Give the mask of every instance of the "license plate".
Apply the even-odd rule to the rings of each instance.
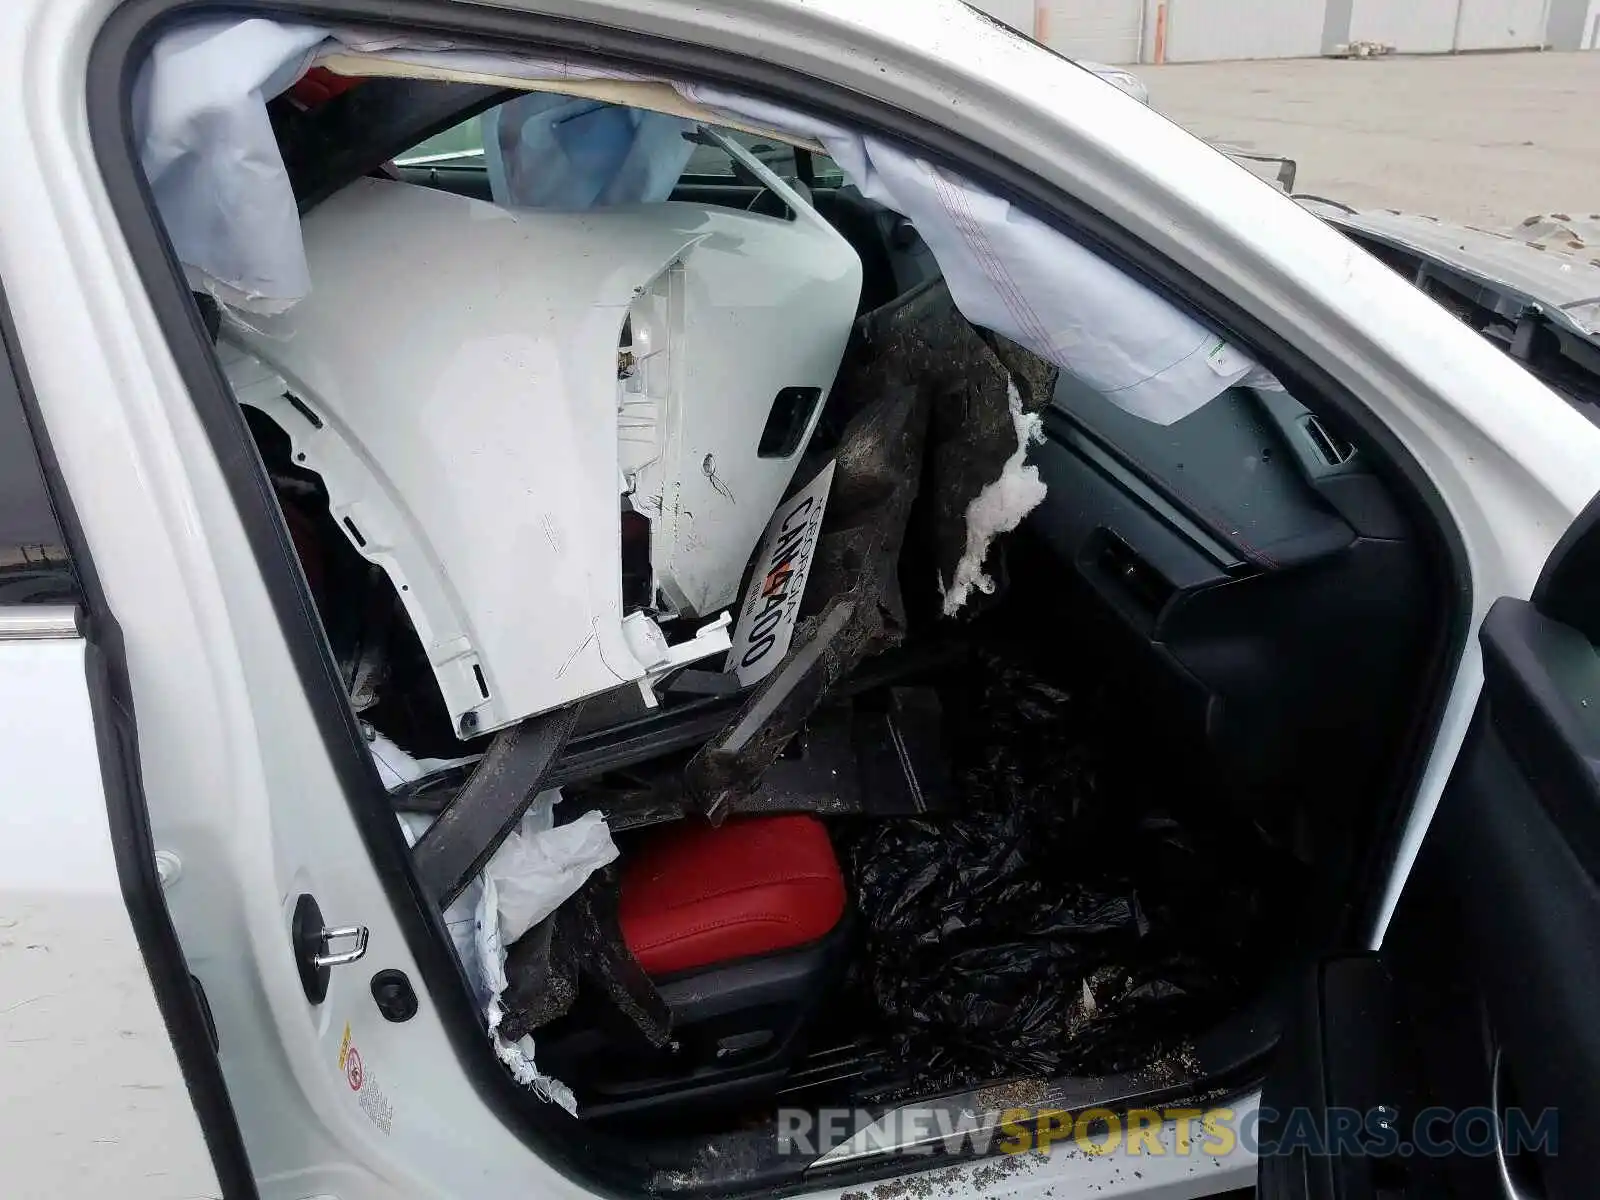
[[[811,564],[834,471],[832,460],[805,487],[778,506],[764,534],[756,561],[757,565],[740,606],[727,667],[745,687],[760,681],[782,660],[790,645]]]

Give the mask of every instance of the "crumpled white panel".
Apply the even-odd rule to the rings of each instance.
[[[736,117],[821,142],[860,191],[911,219],[939,262],[957,305],[969,320],[1009,337],[1073,374],[1129,411],[1158,423],[1177,421],[1235,383],[1276,386],[1259,365],[1173,305],[1071,239],[981,188],[889,143],[713,87],[669,81],[687,98]],[[437,68],[533,78],[641,78],[566,60],[511,55],[439,41],[425,42],[248,20],[213,22],[165,35],[144,72],[140,132],[159,207],[192,278],[230,302],[253,311],[280,311],[309,287],[292,194],[264,112],[266,98],[291,84],[320,54],[371,54]],[[526,161],[516,169],[534,172],[539,164]]]

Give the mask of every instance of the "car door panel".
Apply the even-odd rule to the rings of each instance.
[[[0,606],[0,760],[6,763],[7,784],[0,796],[0,1040],[5,1044],[5,1090],[0,1099],[7,1195],[34,1196],[104,1192],[140,1198],[214,1192],[218,1181],[168,1028],[123,898],[115,846],[109,832],[96,731],[106,718],[93,700],[91,679],[102,675],[99,657],[75,628],[72,610]],[[54,613],[61,624],[46,631],[37,618]]]
[[[139,787],[130,711],[122,700],[121,642],[114,622],[85,620],[82,599],[96,584],[84,561],[68,551],[72,512],[46,485],[47,443],[39,442],[9,309],[0,295],[0,757],[6,776],[0,791],[0,1039],[5,1085],[0,1093],[0,1149],[7,1197],[111,1192],[139,1200],[177,1194],[254,1193],[199,988],[182,955],[165,908],[148,828],[126,801]]]
[[[1294,1024],[1293,1050],[1273,1073],[1264,1103],[1277,1114],[1263,1128],[1282,1136],[1297,1105],[1327,1116],[1334,1108],[1392,1108],[1400,1143],[1391,1154],[1333,1147],[1326,1156],[1300,1150],[1263,1159],[1262,1197],[1454,1196],[1470,1199],[1589,1196],[1595,1171],[1589,1155],[1600,1110],[1600,1024],[1593,1019],[1600,980],[1600,657],[1587,635],[1540,612],[1554,607],[1548,587],[1537,602],[1501,598],[1480,628],[1486,687],[1471,731],[1378,953],[1323,963]],[[1535,1145],[1504,1145],[1508,1121],[1519,1121]],[[1371,977],[1367,990],[1340,990],[1334,983],[1356,971]],[[1341,1044],[1326,1035],[1330,1026],[1357,1030]],[[1371,1064],[1365,1075],[1348,1069],[1352,1060]],[[1503,1127],[1489,1139],[1488,1114]]]

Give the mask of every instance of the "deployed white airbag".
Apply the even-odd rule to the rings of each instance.
[[[593,810],[562,826],[554,826],[553,808],[562,799],[559,789],[539,794],[517,827],[493,855],[482,873],[443,914],[448,931],[485,1014],[494,1050],[520,1084],[529,1086],[575,1115],[577,1104],[569,1087],[537,1070],[531,1036],[510,1043],[497,1032],[504,1013],[501,997],[508,985],[505,969],[507,948],[572,896],[593,872],[616,860],[618,853],[602,814]],[[431,816],[403,812],[398,816],[409,844],[416,842],[435,819]]]
[[[938,260],[957,305],[970,321],[1009,337],[1070,372],[1132,413],[1163,424],[1179,419],[1235,383],[1274,386],[1271,377],[1248,357],[1162,298],[1069,238],[960,176],[936,168],[884,139],[861,135],[770,104],[708,87],[672,82],[681,94],[735,117],[820,142],[862,192],[910,218]],[[161,170],[156,199],[192,278],[229,302],[268,312],[296,302],[306,271],[295,224],[295,207],[264,110],[264,98],[318,58],[360,58],[414,64],[436,74],[441,70],[531,79],[642,79],[613,69],[437,42],[327,30],[322,44],[307,52],[309,33],[267,22],[210,21],[204,38],[182,30],[162,38],[140,79],[147,115],[141,127],[146,168]],[[277,164],[271,187],[259,179],[263,164]],[[536,179],[535,162],[517,175]],[[249,178],[242,181],[236,164],[247,165]],[[209,84],[196,94],[196,76]]]
[[[584,99],[534,91],[509,101],[494,110],[495,120],[484,122],[484,152],[494,198],[513,197],[518,207],[583,209],[617,204],[662,202],[669,197],[695,147],[684,135],[697,126],[684,118]]]

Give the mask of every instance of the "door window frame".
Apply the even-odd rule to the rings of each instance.
[[[549,15],[428,0],[289,0],[249,5],[254,14],[441,33],[519,44],[681,78],[696,78],[791,105],[834,123],[890,137],[1027,209],[1254,354],[1343,435],[1376,448],[1394,493],[1419,530],[1442,594],[1456,597],[1455,609],[1441,622],[1428,669],[1436,682],[1426,710],[1417,714],[1381,836],[1389,855],[1374,858],[1365,892],[1376,909],[1404,820],[1425,766],[1469,631],[1471,576],[1463,542],[1440,495],[1400,441],[1309,356],[1222,293],[1076,197],[975,142],[872,96],[759,58]],[[323,740],[373,862],[464,1072],[485,1100],[532,1150],[587,1187],[632,1191],[650,1176],[595,1148],[572,1136],[570,1117],[517,1086],[495,1057],[439,919],[416,882],[386,795],[375,791],[367,750],[331,659],[306,585],[245,427],[137,164],[129,101],[138,64],[162,25],[210,10],[206,0],[132,0],[113,11],[89,52],[88,126],[109,199],[165,339],[218,459]],[[1357,913],[1343,933],[1354,943],[1364,939],[1368,917]]]

